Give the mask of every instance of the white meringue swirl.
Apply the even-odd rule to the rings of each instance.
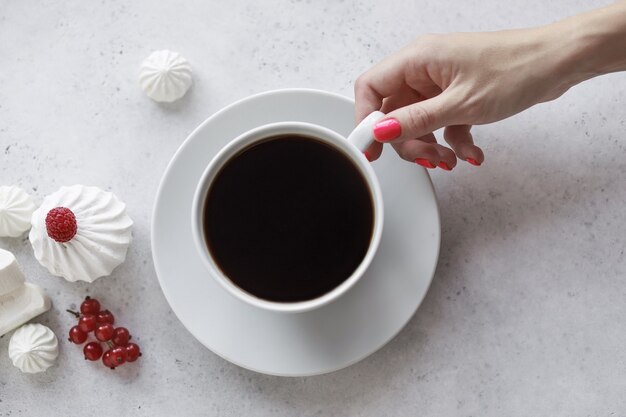
[[[184,96],[192,84],[192,71],[189,62],[183,57],[179,53],[167,50],[162,50],[154,52],[143,61],[140,68],[139,79],[141,87],[150,98],[158,102],[172,102],[179,99]]]
[[[94,187],[76,185],[61,187],[58,191],[46,197],[40,207],[32,215],[32,227],[29,237],[36,258],[51,274],[63,277],[72,282],[79,280],[92,282],[98,277],[110,275],[114,268],[124,261],[132,236],[131,230],[133,223],[126,213],[126,206],[113,194]],[[69,242],[59,243],[48,236],[45,221],[47,213],[55,207],[65,207],[70,209],[76,217],[77,227],[76,235]]]
[[[16,330],[10,340],[8,351],[12,364],[25,373],[36,373],[43,372],[55,363],[58,356],[58,339],[51,329],[41,324],[27,324]]]
[[[16,186],[0,186],[0,236],[13,237],[17,237],[21,235],[30,228],[30,221],[32,213],[35,211],[36,207],[31,197],[22,189]]]

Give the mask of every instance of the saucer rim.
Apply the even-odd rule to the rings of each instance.
[[[202,342],[202,338],[197,336],[195,331],[191,330],[179,316],[172,306],[171,296],[165,288],[158,271],[164,270],[158,266],[157,257],[154,250],[155,244],[155,234],[156,220],[159,209],[159,203],[166,177],[174,165],[178,163],[185,148],[195,136],[216,118],[245,102],[275,95],[299,93],[319,95],[343,101],[354,107],[354,100],[336,93],[312,88],[285,88],[266,91],[250,95],[235,101],[212,114],[194,129],[179,146],[163,171],[155,196],[150,224],[150,240],[153,263],[160,288],[172,312],[183,326],[202,346],[223,359],[242,368],[265,375],[295,378],[322,375],[333,373],[349,367],[367,358],[381,349],[397,337],[415,315],[431,286],[438,263],[441,249],[441,216],[437,196],[430,175],[426,175],[435,203],[436,234],[433,238],[436,242],[434,262],[429,273],[428,282],[422,295],[417,299],[413,310],[396,330],[382,343],[351,361],[344,363],[339,366],[312,372],[284,373],[257,369],[253,366],[243,364],[213,347],[210,348]],[[306,311],[298,314],[311,313]],[[336,301],[341,302],[341,298]]]

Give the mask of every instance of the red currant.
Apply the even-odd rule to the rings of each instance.
[[[88,333],[92,331],[96,328],[97,320],[95,315],[83,315],[85,316],[81,316],[78,322],[78,326],[83,332]]]
[[[81,344],[85,342],[88,336],[86,332],[85,332],[78,326],[74,326],[70,329],[69,334],[69,338],[68,340],[76,344]]]
[[[141,355],[140,349],[138,345],[134,343],[129,343],[126,347],[126,361],[129,362],[133,362],[137,360]]]
[[[100,341],[104,342],[110,340],[113,336],[114,332],[114,328],[112,324],[108,323],[103,323],[105,324],[100,324],[96,327],[95,332],[95,337]]]
[[[111,368],[111,369],[115,369],[115,367],[113,363],[111,361],[111,350],[107,350],[103,355],[102,357],[102,361],[105,366]]]
[[[127,328],[121,327],[119,327],[115,329],[114,334],[112,338],[112,342],[117,346],[126,346],[128,343],[131,337],[129,332]]]
[[[103,310],[105,311],[100,311],[97,315],[97,320],[98,324],[107,323],[114,324],[114,317],[112,313],[108,310]]]
[[[85,315],[89,314],[94,315],[98,314],[100,311],[100,304],[98,300],[96,299],[91,298],[87,296],[80,306],[80,312]]]
[[[86,344],[83,350],[84,355],[86,360],[97,361],[102,356],[103,350],[101,345],[97,342],[91,342]]]
[[[124,364],[126,361],[126,349],[123,347],[116,347],[110,350],[110,361],[114,366],[118,366]]]

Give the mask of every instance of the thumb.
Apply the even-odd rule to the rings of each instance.
[[[418,138],[429,134],[438,129],[448,125],[453,124],[453,107],[449,95],[444,92],[434,97],[406,106],[397,109],[387,114],[385,118],[377,123],[373,129],[374,136],[380,142],[400,142],[406,140]]]

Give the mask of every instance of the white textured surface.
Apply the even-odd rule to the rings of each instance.
[[[211,113],[234,100],[255,92],[284,87],[313,87],[351,95],[353,78],[375,61],[423,32],[485,30],[545,23],[592,6],[583,1],[418,1],[310,2],[186,1],[38,1],[5,0],[0,8],[0,181],[31,191],[37,201],[60,186],[80,182],[113,191],[125,202],[136,227],[127,260],[110,278],[92,283],[71,283],[50,275],[38,264],[26,239],[0,238],[0,245],[14,252],[29,281],[42,285],[53,298],[54,308],[37,320],[55,330],[61,342],[58,365],[39,375],[22,375],[7,356],[8,335],[0,339],[0,416],[21,416],[97,414],[135,415],[422,416],[620,416],[626,414],[626,322],[625,189],[626,167],[626,74],[614,74],[575,88],[555,103],[541,105],[508,121],[475,129],[476,138],[484,146],[488,162],[479,168],[462,165],[451,174],[437,171],[432,174],[441,204],[443,238],[440,264],[426,300],[406,329],[384,349],[351,368],[326,376],[297,379],[269,377],[242,370],[221,360],[194,340],[171,313],[159,289],[150,258],[149,219],[158,180],[170,157],[188,133]],[[80,349],[63,341],[73,319],[63,311],[88,293],[97,296],[136,337],[145,351],[139,362],[111,371],[83,360]],[[194,65],[194,85],[185,97],[173,105],[158,105],[146,98],[137,84],[138,65],[152,50],[166,48],[179,51]]]

